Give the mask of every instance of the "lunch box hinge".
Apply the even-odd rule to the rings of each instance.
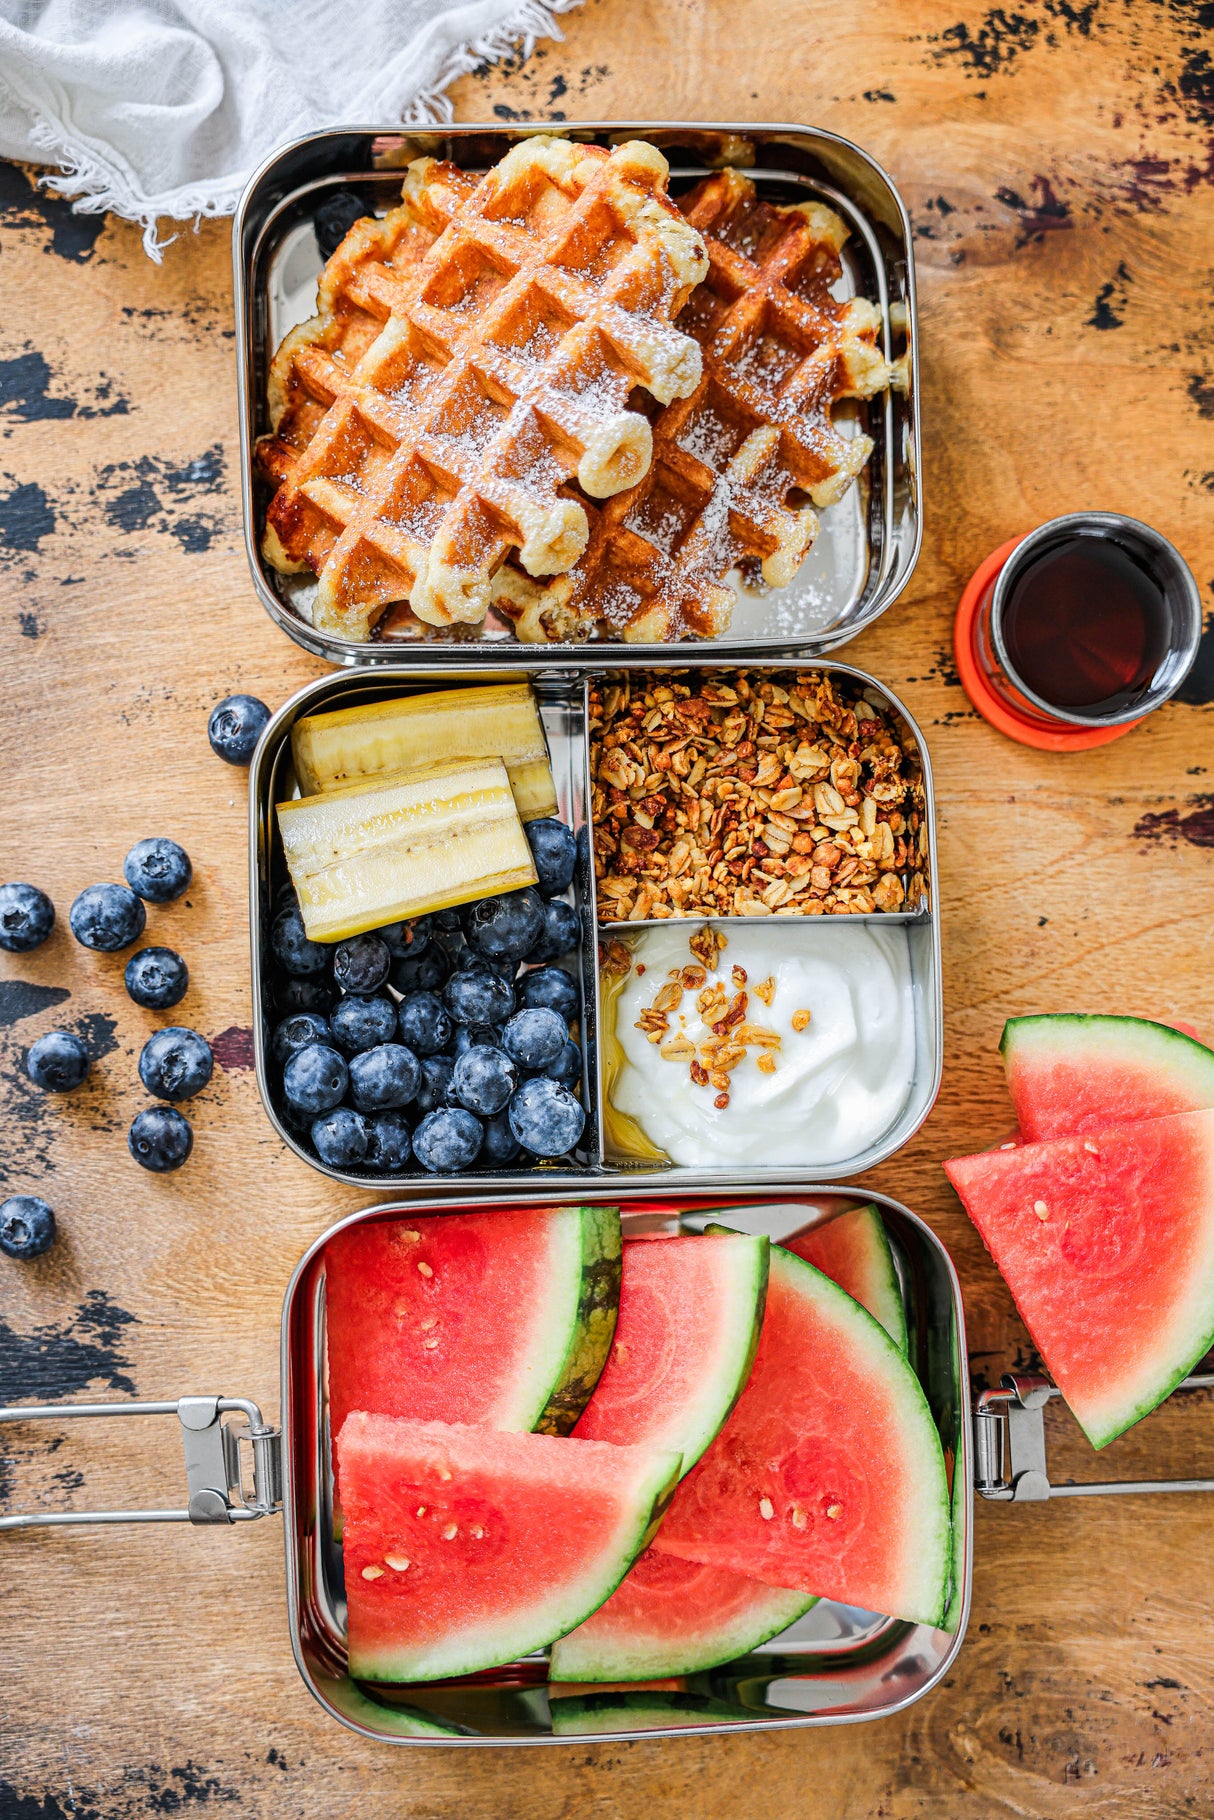
[[[1214,1479],[1117,1481],[1052,1484],[1048,1475],[1044,1418],[1045,1406],[1062,1392],[1042,1376],[1012,1373],[1003,1375],[1000,1388],[982,1390],[976,1398],[973,1416],[974,1484],[979,1495],[994,1501],[1041,1501],[1054,1497],[1181,1491],[1214,1491]],[[1176,1391],[1214,1389],[1214,1374],[1189,1377],[1176,1386]]]
[[[134,1522],[186,1522],[196,1525],[228,1524],[256,1519],[282,1509],[281,1432],[265,1422],[257,1404],[247,1399],[189,1395],[174,1401],[0,1407],[0,1423],[136,1415],[177,1415],[180,1425],[185,1459],[188,1503],[183,1509],[125,1510],[26,1512],[0,1516],[0,1529]],[[245,1487],[243,1443],[250,1445],[252,1485]],[[241,1415],[244,1421],[226,1423],[224,1416]]]

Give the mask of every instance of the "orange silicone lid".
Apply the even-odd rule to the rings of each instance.
[[[982,599],[1022,538],[1017,535],[993,551],[976,570],[960,597],[954,624],[954,651],[958,670],[965,692],[981,716],[996,730],[1019,743],[1039,750],[1068,751],[1088,749],[1108,744],[1141,723],[1138,719],[1111,727],[1089,728],[1060,724],[1049,729],[1020,714],[995,691],[975,654],[975,624]]]

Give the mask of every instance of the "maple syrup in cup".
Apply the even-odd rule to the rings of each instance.
[[[1040,723],[1106,729],[1138,720],[1166,701],[1180,686],[1195,657],[1202,630],[1201,600],[1191,572],[1170,542],[1148,526],[1119,514],[1090,512],[1053,519],[1022,540],[1005,561],[991,592],[986,626],[979,629],[979,650],[987,659],[988,680],[1018,713]]]

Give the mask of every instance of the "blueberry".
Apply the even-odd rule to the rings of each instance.
[[[524,827],[537,873],[538,888],[547,897],[556,896],[568,889],[572,881],[577,853],[577,841],[571,829],[557,818],[543,818],[528,822]]]
[[[413,1133],[413,1148],[417,1161],[431,1173],[452,1173],[469,1167],[476,1158],[481,1146],[483,1133],[481,1122],[472,1114],[461,1107],[439,1109],[426,1115]]]
[[[208,738],[214,753],[229,764],[245,767],[249,764],[261,734],[270,717],[270,710],[257,698],[244,694],[234,694],[219,702],[212,711],[208,723]]]
[[[375,932],[386,945],[394,958],[419,958],[426,950],[430,942],[434,920],[427,914],[418,917],[382,927]]]
[[[578,947],[581,937],[581,925],[577,910],[559,899],[545,902],[543,928],[527,957],[529,961],[539,963],[550,962]]]
[[[419,1082],[414,1101],[417,1112],[427,1114],[453,1103],[454,1095],[452,1083],[453,1079],[454,1063],[448,1056],[436,1055],[421,1059],[419,1073]]]
[[[154,1033],[143,1046],[138,1063],[140,1077],[146,1089],[156,1097],[175,1101],[192,1097],[208,1085],[213,1067],[212,1051],[206,1040],[192,1030],[184,1027],[167,1027]]]
[[[571,1090],[575,1089],[580,1079],[582,1071],[582,1054],[577,1044],[571,1041],[567,1041],[559,1054],[542,1072],[549,1078],[555,1080]]]
[[[166,903],[182,895],[192,880],[192,864],[183,846],[168,837],[159,836],[146,838],[136,843],[127,854],[123,864],[123,871],[127,884],[144,900],[154,903]]]
[[[499,1166],[515,1160],[519,1156],[521,1148],[510,1127],[509,1116],[506,1110],[484,1121],[484,1131],[479,1161],[487,1166]]]
[[[351,1098],[360,1111],[369,1112],[401,1107],[409,1103],[415,1096],[420,1080],[419,1061],[412,1049],[401,1044],[385,1043],[353,1056],[349,1064]]]
[[[349,188],[337,189],[319,205],[313,216],[313,224],[320,256],[325,262],[330,258],[355,223],[372,212],[366,202]]]
[[[547,1008],[556,1011],[568,1024],[580,1014],[580,994],[576,982],[567,970],[553,966],[542,966],[521,976],[516,987],[518,1003],[521,1009]]]
[[[88,1049],[79,1036],[65,1030],[53,1030],[34,1041],[26,1056],[26,1072],[35,1084],[49,1091],[64,1092],[77,1088],[89,1073],[90,1059]]]
[[[457,927],[452,930],[436,927],[432,932],[428,954],[438,956],[444,964],[444,978],[459,965],[463,956],[468,952],[462,930]]]
[[[272,914],[276,916],[280,911],[289,908],[298,908],[298,898],[292,882],[289,879],[278,887],[273,896],[272,903]]]
[[[47,940],[54,926],[55,914],[51,899],[38,888],[27,883],[9,883],[0,886],[0,949],[16,953],[31,952]],[[27,1200],[32,1197],[16,1197]]]
[[[388,946],[377,934],[367,932],[337,944],[333,952],[333,972],[336,983],[346,993],[368,995],[376,993],[387,979],[392,958]]]
[[[35,1196],[19,1195],[6,1199],[0,1206],[0,1251],[11,1257],[24,1260],[39,1256],[51,1246],[56,1236],[55,1214],[47,1203]]]
[[[492,975],[507,985],[512,985],[517,969],[517,963],[512,960],[490,958],[476,949],[465,946],[455,958],[455,971],[476,972]]]
[[[332,1109],[344,1098],[349,1084],[349,1072],[345,1058],[332,1046],[322,1043],[313,1043],[299,1050],[289,1058],[284,1068],[283,1083],[284,1095],[294,1110],[316,1117]]]
[[[544,1075],[523,1082],[509,1104],[509,1122],[514,1135],[524,1147],[541,1157],[557,1157],[571,1150],[580,1138],[585,1124],[585,1113],[579,1102],[565,1086]]]
[[[518,891],[481,900],[473,905],[466,931],[470,944],[491,959],[522,960],[541,933],[543,917],[543,900],[534,888],[527,887]]]
[[[422,956],[394,960],[391,970],[391,984],[405,996],[419,992],[431,993],[441,989],[448,976],[450,968],[445,956],[437,946],[430,946]]]
[[[509,1017],[514,1007],[514,989],[493,972],[476,968],[459,971],[448,981],[443,994],[443,1001],[454,1020],[460,1024],[499,1024]]]
[[[394,1174],[402,1170],[409,1161],[412,1151],[409,1128],[403,1113],[398,1110],[385,1110],[366,1118],[367,1144],[365,1161],[368,1168],[380,1174]]]
[[[501,1048],[501,1033],[499,1027],[489,1024],[457,1025],[451,1052],[456,1062],[473,1047],[482,1046]]]
[[[327,979],[284,978],[272,982],[271,991],[274,1004],[285,1016],[305,1012],[323,1016],[329,1012],[337,998],[336,991]]]
[[[132,944],[143,932],[146,922],[146,912],[142,900],[127,887],[109,883],[87,886],[74,900],[69,913],[69,923],[75,939],[87,948],[104,952],[117,951]]]
[[[432,914],[432,919],[435,930],[446,932],[462,932],[462,925],[460,907],[452,907],[437,911]]]
[[[185,994],[190,980],[186,963],[175,951],[164,947],[150,947],[137,951],[126,965],[124,979],[127,992],[136,1004],[152,1010],[166,1010],[177,1004]]]
[[[339,1106],[314,1120],[310,1129],[312,1144],[320,1161],[330,1168],[350,1168],[362,1162],[366,1156],[368,1145],[367,1125],[362,1113],[344,1106]]]
[[[453,1078],[454,1095],[466,1109],[483,1117],[490,1117],[504,1109],[517,1085],[518,1077],[517,1071],[509,1056],[500,1048],[478,1045],[456,1060]]]
[[[330,1027],[325,1018],[313,1013],[299,1013],[288,1017],[278,1024],[271,1039],[270,1051],[273,1061],[282,1068],[291,1057],[301,1049],[316,1043],[326,1044],[330,1039]]]
[[[558,1013],[546,1008],[520,1010],[506,1024],[503,1033],[503,1046],[512,1059],[524,1068],[545,1070],[560,1054],[568,1039],[567,1023]]]
[[[394,1001],[385,995],[364,998],[355,996],[343,998],[333,1010],[329,1022],[333,1043],[347,1055],[352,1055],[392,1041],[397,1032],[397,1010]]]
[[[402,1001],[397,1014],[401,1039],[419,1056],[434,1054],[445,1048],[452,1036],[452,1023],[444,1004],[433,992],[421,991],[413,993]]]
[[[295,907],[281,911],[272,924],[270,938],[271,949],[280,966],[288,974],[297,977],[313,977],[323,974],[329,966],[332,952],[328,946],[312,941],[307,937],[301,912]]]
[[[193,1145],[192,1127],[184,1115],[171,1106],[155,1106],[138,1114],[132,1122],[128,1135],[128,1146],[131,1156],[146,1169],[159,1173],[171,1172],[181,1166],[189,1156]]]

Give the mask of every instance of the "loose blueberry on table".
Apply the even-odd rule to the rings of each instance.
[[[128,1136],[128,1147],[133,1158],[144,1168],[157,1173],[167,1173],[179,1168],[187,1159],[193,1147],[193,1130],[187,1118],[172,1106],[154,1106],[138,1114],[132,1122]]]
[[[169,837],[157,836],[143,839],[130,849],[123,863],[123,873],[129,887],[145,901],[160,904],[167,903],[181,896],[191,883],[192,864],[184,848]]]
[[[69,925],[76,940],[82,945],[95,951],[116,952],[135,943],[146,927],[146,910],[140,897],[127,887],[111,883],[99,883],[87,887],[78,894],[69,911]]]
[[[208,736],[212,749],[218,756],[234,766],[248,767],[261,734],[270,717],[270,709],[257,698],[244,694],[234,694],[219,702],[212,711],[208,723]]]
[[[28,883],[14,882],[0,885],[0,949],[15,953],[31,952],[43,944],[51,934],[55,920],[54,906],[45,892]]]
[[[190,980],[186,963],[175,951],[162,947],[139,949],[127,964],[124,974],[125,989],[135,1003],[147,1009],[162,1010],[172,1008],[184,997]]]
[[[206,1040],[193,1030],[183,1027],[168,1027],[154,1033],[143,1046],[138,1065],[140,1077],[147,1091],[159,1098],[175,1101],[193,1097],[210,1082],[213,1066],[212,1050]]]
[[[26,1072],[34,1083],[47,1091],[68,1092],[80,1086],[89,1072],[90,1058],[87,1047],[77,1034],[64,1030],[54,1030],[44,1034],[31,1045],[26,1058]]]
[[[0,1206],[0,1251],[14,1259],[27,1260],[43,1254],[53,1244],[56,1234],[55,1215],[49,1205],[38,1197],[19,1195],[7,1198]]]

